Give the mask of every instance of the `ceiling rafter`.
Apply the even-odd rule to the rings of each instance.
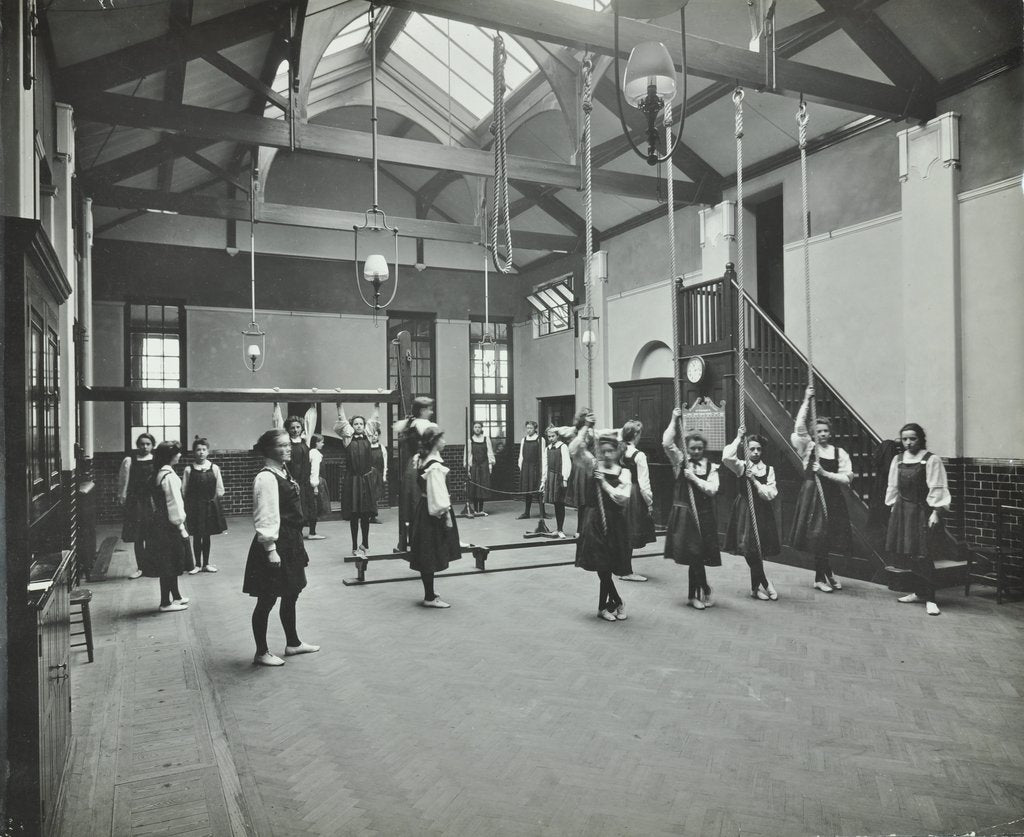
[[[193,10],[193,0],[172,0],[168,13],[169,29],[171,34],[175,36],[179,48],[191,25]],[[187,63],[182,56],[166,68],[164,79],[164,100],[180,104],[183,102]],[[172,186],[175,158],[171,157],[160,164],[157,177],[158,188],[163,191],[170,191]]]

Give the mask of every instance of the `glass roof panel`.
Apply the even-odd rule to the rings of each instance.
[[[556,0],[556,2],[560,2],[592,10],[603,11],[609,6],[610,0]]]
[[[356,45],[363,41],[367,36],[369,28],[368,16],[363,15],[354,20],[334,38],[323,53],[323,58],[330,55]]]

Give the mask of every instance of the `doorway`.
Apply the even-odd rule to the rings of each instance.
[[[558,427],[572,425],[575,413],[575,398],[572,394],[568,396],[562,396],[538,398],[538,418],[540,431],[543,435],[546,428],[551,425]]]
[[[784,283],[783,250],[784,241],[783,230],[783,195],[779,194],[761,201],[753,207],[756,223],[757,300],[759,305],[780,328],[784,330]]]

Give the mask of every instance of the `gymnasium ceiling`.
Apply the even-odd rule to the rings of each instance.
[[[51,0],[39,11],[56,66],[56,98],[74,105],[78,126],[76,167],[83,193],[93,196],[98,236],[151,210],[239,220],[248,219],[247,185],[253,152],[259,146],[261,177],[272,186],[275,156],[315,154],[328,161],[337,183],[369,181],[370,67],[367,0]],[[443,240],[471,240],[470,228],[478,223],[479,182],[491,169],[492,25],[501,30],[507,46],[506,99],[515,257],[520,267],[551,253],[580,250],[585,230],[583,195],[578,188],[580,67],[586,46],[594,49],[596,73],[592,132],[595,186],[593,226],[600,242],[664,213],[664,178],[632,153],[615,114],[612,23],[606,0],[382,0],[377,22],[378,100],[382,177],[414,196],[417,216],[400,224],[404,233]],[[810,102],[810,148],[824,147],[889,120],[922,120],[934,115],[937,101],[1021,62],[1019,0],[776,0],[777,93],[755,92],[763,83],[763,59],[748,50],[752,29],[747,0],[691,0],[687,7],[687,118],[673,165],[676,204],[714,203],[735,180],[732,91],[738,79],[746,89],[744,171],[746,178],[784,164],[796,155],[795,109],[801,92]],[[258,217],[294,225],[351,229],[353,212],[363,213],[366,189],[358,200],[321,207],[260,203]],[[643,22],[623,18],[619,52],[654,35],[680,57],[679,15]],[[290,120],[288,60],[298,69]],[[636,112],[625,114],[639,141]]]

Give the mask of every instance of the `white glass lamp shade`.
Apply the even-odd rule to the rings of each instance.
[[[382,255],[375,254],[367,257],[363,270],[363,276],[366,281],[373,281],[384,282],[388,280],[389,276],[389,269],[387,261]]]
[[[581,338],[581,344],[587,347],[590,347],[596,344],[597,340],[594,331],[590,330],[583,331]]]
[[[676,70],[670,54],[662,42],[647,41],[637,45],[631,52],[624,75],[623,93],[628,104],[637,108],[647,95],[649,86],[653,85],[661,98],[668,104],[673,100],[676,94]]]
[[[254,343],[247,346],[247,355],[251,361],[256,362],[261,357],[262,353],[260,346]]]

